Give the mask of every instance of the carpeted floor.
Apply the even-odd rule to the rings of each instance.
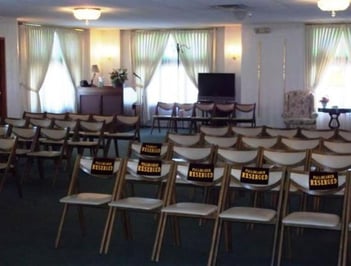
[[[62,173],[54,188],[50,176],[51,165],[47,164],[46,169],[47,177],[43,180],[38,179],[35,167],[23,187],[24,198],[19,198],[14,184],[9,182],[0,196],[0,266],[13,266],[70,265],[74,266],[83,265],[206,265],[211,238],[211,222],[204,223],[200,226],[198,220],[186,219],[181,220],[182,247],[176,247],[170,234],[166,235],[159,263],[150,261],[156,226],[154,215],[136,213],[131,216],[134,236],[133,240],[125,240],[119,220],[116,224],[109,253],[105,255],[99,255],[99,248],[107,211],[99,209],[87,209],[85,213],[87,222],[87,236],[81,236],[76,210],[72,208],[69,213],[62,237],[61,246],[57,249],[53,248],[58,224],[62,209],[59,199],[66,194],[69,177],[69,173]],[[222,245],[218,257],[218,265],[269,265],[272,227],[255,226],[254,230],[248,230],[246,226],[240,224],[233,226],[233,249],[230,253],[226,253]],[[321,234],[317,231],[305,230],[303,237],[292,233],[293,247],[293,260],[284,259],[283,265],[306,265],[331,266],[336,264],[338,240],[335,232],[329,232]],[[153,142],[160,142],[164,140],[165,132],[158,133],[156,129],[151,136],[150,129],[142,129],[142,141]],[[125,155],[126,143],[120,143],[121,155]],[[19,173],[23,169],[20,164]]]

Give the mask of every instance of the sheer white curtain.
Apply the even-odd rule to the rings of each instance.
[[[176,42],[180,47],[179,56],[182,63],[189,77],[197,87],[197,79],[198,73],[205,72],[212,72],[213,60],[213,55],[214,29],[204,29],[202,30],[183,30],[171,32],[174,36]]]
[[[77,86],[82,78],[83,61],[84,43],[84,39],[85,31],[79,31],[72,29],[57,29],[57,33],[60,44],[65,62],[72,80],[73,85]]]
[[[329,62],[334,58],[337,47],[337,44],[340,39],[341,32],[339,27],[331,25],[308,25],[306,28],[306,60],[307,68],[306,66],[307,78],[307,83],[310,89],[314,91],[318,85],[319,81],[325,70]]]
[[[336,25],[308,25],[306,31],[306,57],[307,83],[314,92],[316,99],[315,103],[317,108],[322,106],[319,101],[321,97],[326,96],[331,100],[327,106],[350,107],[348,100],[351,96],[349,85],[351,81],[351,63],[349,59],[351,54],[350,43],[350,25],[342,24]],[[328,128],[330,116],[326,113],[319,113],[317,124],[317,128]],[[340,116],[341,127],[350,129],[350,114]]]
[[[51,58],[47,73],[46,73],[44,81],[39,93],[40,98],[41,102],[41,111],[52,112],[56,113],[65,112],[75,112],[75,100],[76,96],[75,87],[72,81],[71,75],[69,73],[68,68],[65,62],[59,40],[57,35],[55,32],[54,39],[53,52]]]
[[[132,54],[132,71],[142,78],[139,82],[143,89],[142,98],[143,122],[150,119],[150,112],[148,108],[148,102],[146,90],[157,67],[160,61],[167,42],[169,36],[169,32],[163,31],[133,31],[132,34]]]
[[[19,33],[20,53],[19,51],[20,71],[21,79],[20,84],[23,89],[24,97],[24,109],[35,112],[41,112],[41,105],[39,96],[39,92],[44,80],[49,64],[52,51],[54,32],[54,28],[39,27],[22,24],[19,28]]]

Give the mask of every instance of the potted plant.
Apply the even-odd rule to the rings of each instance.
[[[128,76],[127,69],[123,68],[118,68],[120,69],[113,69],[113,70],[110,74],[111,83],[113,87],[123,86],[125,80],[128,80]]]

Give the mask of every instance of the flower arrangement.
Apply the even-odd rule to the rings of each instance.
[[[110,74],[110,78],[112,83],[118,83],[122,84],[126,81],[124,80],[128,80],[128,76],[127,69],[123,68],[118,68],[120,69],[113,69],[113,70]]]
[[[321,105],[322,103],[323,108],[326,108],[328,101],[329,103],[329,98],[327,96],[323,96],[320,100]]]
[[[327,96],[323,96],[320,101],[322,104],[325,104],[329,102],[329,98]]]

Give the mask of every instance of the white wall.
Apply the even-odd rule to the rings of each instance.
[[[22,93],[20,93],[19,78],[18,55],[18,28],[16,19],[10,18],[0,17],[0,37],[5,38],[5,43],[6,69],[7,103],[7,116],[18,117],[22,116],[24,108],[22,98]]]
[[[244,45],[242,53],[241,84],[241,96],[240,101],[243,103],[257,102],[257,124],[274,126],[275,127],[284,127],[283,121],[281,117],[283,110],[283,96],[285,91],[296,89],[303,89],[304,83],[304,24],[284,24],[282,25],[259,25],[243,26],[242,31],[242,41]],[[266,34],[259,34],[255,33],[255,28],[264,26],[271,28],[271,32]]]
[[[257,124],[265,124],[278,127],[284,126],[281,116],[283,108],[283,92],[295,89],[303,89],[304,83],[304,24],[284,24],[282,25],[256,25],[244,26],[236,25],[218,29],[217,33],[216,54],[216,72],[236,73],[237,101],[244,103],[257,102]],[[17,23],[15,19],[0,18],[0,36],[6,38],[6,68],[8,96],[8,116],[21,116],[23,108],[19,86],[17,46]],[[100,62],[92,55],[93,63],[101,63],[104,75],[109,72],[109,68],[122,66],[131,69],[130,54],[130,48],[127,44],[130,37],[128,32],[122,31],[120,37],[117,31],[112,33],[120,42],[120,48],[118,44],[114,49],[118,50],[118,55],[111,65]],[[242,44],[242,54],[233,60],[229,50],[232,44]],[[256,34],[254,29],[261,26],[270,27],[271,31],[269,34]],[[261,77],[258,78],[258,66],[261,66]],[[285,69],[285,79],[283,74]]]

